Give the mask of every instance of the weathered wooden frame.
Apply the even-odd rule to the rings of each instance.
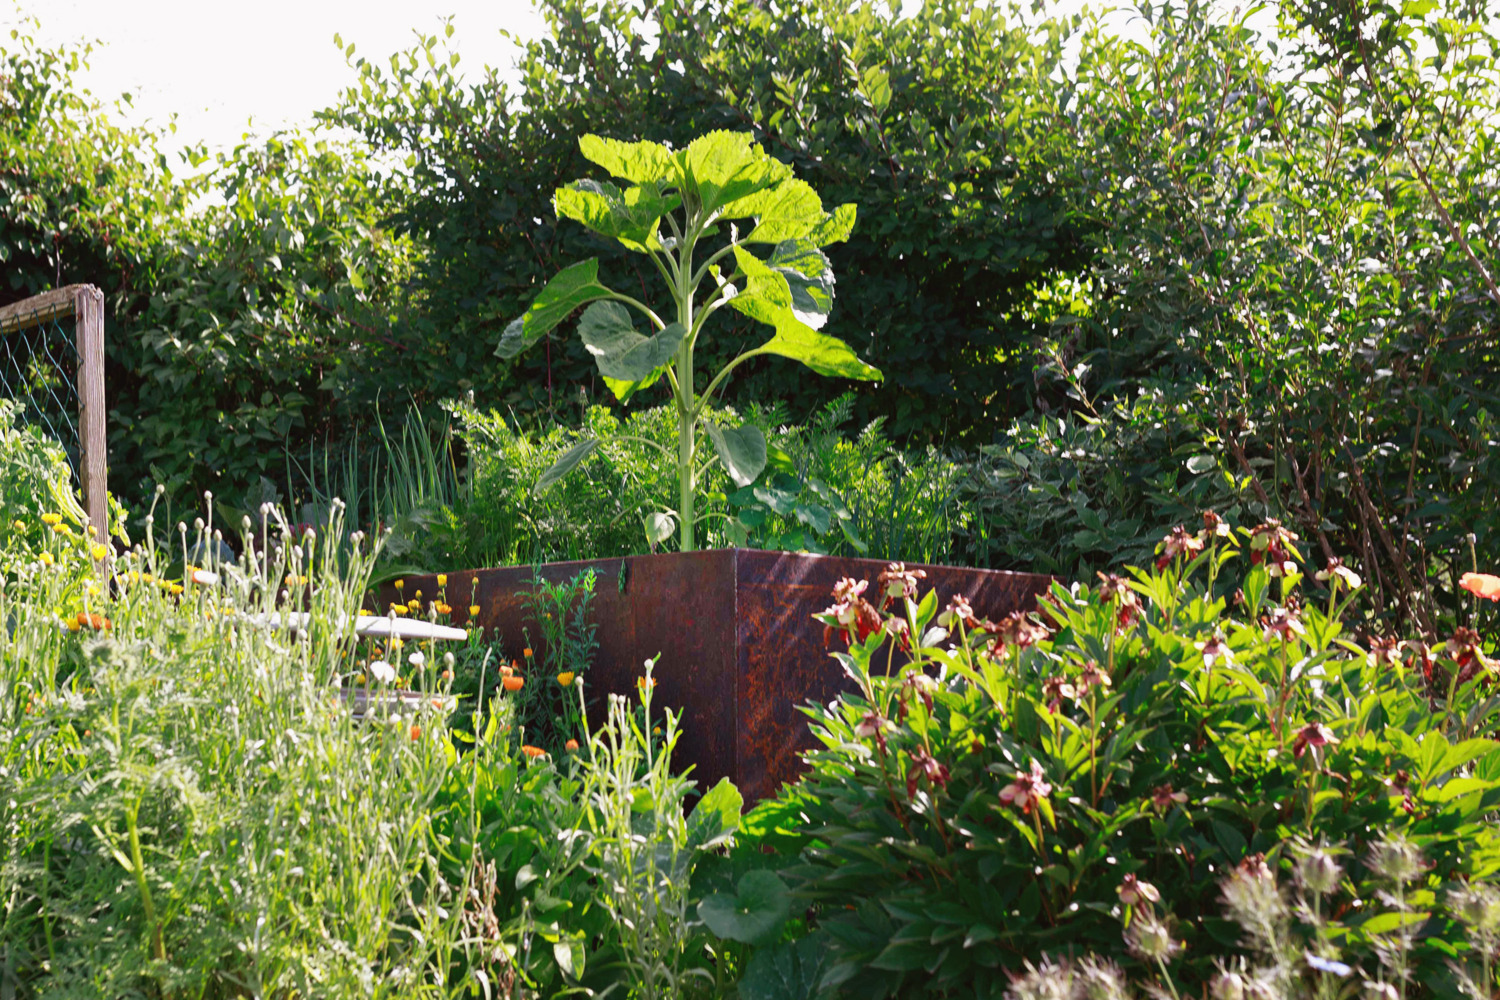
[[[77,388],[78,399],[79,471],[86,515],[97,539],[105,542],[108,532],[106,413],[104,395],[104,370],[105,350],[103,293],[93,285],[71,285],[40,294],[0,308],[0,335],[72,316],[75,321],[74,345],[78,357]]]

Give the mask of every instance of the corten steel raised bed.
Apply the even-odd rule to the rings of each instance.
[[[851,685],[824,645],[822,625],[810,617],[830,606],[833,583],[845,576],[872,582],[886,564],[882,561],[738,549],[726,549],[544,564],[539,571],[548,581],[565,581],[592,567],[598,578],[591,611],[598,628],[599,652],[588,676],[592,712],[602,713],[606,693],[632,693],[645,659],[659,655],[654,703],[683,710],[680,761],[693,764],[701,788],[727,775],[750,801],[768,796],[800,774],[799,751],[815,745],[798,705],[831,700]],[[519,657],[524,646],[523,626],[540,638],[521,601],[534,575],[532,566],[448,572],[447,590],[457,623],[498,629],[506,656]],[[959,593],[968,597],[977,615],[997,620],[1016,610],[1030,610],[1053,579],[1045,575],[924,565],[926,587],[936,587],[942,600]],[[434,576],[407,577],[404,594],[438,592]],[[478,622],[465,622],[473,578],[477,577]]]

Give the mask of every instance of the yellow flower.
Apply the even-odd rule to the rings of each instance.
[[[69,536],[73,533],[70,525],[58,523],[53,525],[52,529],[55,533],[66,536]]]
[[[61,521],[61,515],[54,513],[46,513],[42,515],[42,521],[49,526],[57,526]]]
[[[373,617],[373,613],[368,610],[362,608],[358,613],[361,616]]]
[[[106,559],[109,550],[102,544],[95,543],[90,549],[92,557],[95,561],[102,561]]]
[[[76,618],[69,618],[66,623],[69,632],[77,632],[80,630],[81,626],[79,622]]]
[[[407,608],[410,610],[415,611],[420,609],[420,600],[415,598],[407,602]]]
[[[394,586],[397,591],[401,591],[404,587],[404,579],[398,579],[394,581]]]
[[[19,520],[14,521],[12,527],[17,532],[22,532],[25,530],[26,526],[24,522],[18,519]]]
[[[564,687],[571,686],[575,678],[574,672],[566,671],[557,675],[557,679],[559,684]]]
[[[49,566],[54,565],[54,558],[50,552],[45,552],[45,551],[40,554],[39,558],[42,563]]]
[[[184,589],[182,585],[173,583],[170,587],[170,592],[174,595],[179,595],[183,593]]]
[[[408,614],[408,610],[404,605],[392,604],[390,609],[392,613],[399,617]]]
[[[423,591],[419,589],[414,592],[414,599],[419,601],[423,596]]]
[[[404,647],[404,641],[399,638],[393,638],[390,642],[390,649],[394,650],[398,650]]]
[[[469,618],[477,618],[480,612],[480,607],[477,605],[471,605],[468,610]]]
[[[436,579],[438,587],[446,587],[448,578],[446,574],[438,574]]]

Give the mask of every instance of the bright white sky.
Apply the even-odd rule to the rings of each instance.
[[[488,64],[507,70],[513,66],[514,44],[500,35],[502,28],[523,39],[540,36],[545,25],[528,0],[437,0],[431,4],[406,0],[55,0],[20,0],[20,11],[41,21],[40,40],[49,45],[88,39],[100,42],[79,82],[107,106],[128,90],[134,97],[134,108],[121,117],[130,125],[150,121],[163,126],[176,112],[179,143],[207,142],[211,148],[232,148],[249,129],[262,136],[284,127],[310,124],[314,112],[337,102],[339,92],[356,78],[332,39],[336,32],[362,56],[379,61],[415,42],[414,29],[441,34],[443,16],[452,15],[455,31],[450,41],[461,54],[460,68]],[[8,31],[17,21],[16,8],[0,0],[0,24]]]

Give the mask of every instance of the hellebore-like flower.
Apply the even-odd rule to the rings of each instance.
[[[879,736],[895,728],[894,724],[883,718],[877,711],[869,710],[853,728],[854,735],[861,739],[866,739]]]
[[[1166,812],[1173,804],[1181,805],[1187,803],[1188,797],[1186,793],[1179,791],[1174,791],[1171,782],[1154,787],[1151,798],[1152,806],[1159,812]]]
[[[1214,511],[1203,511],[1202,516],[1204,527],[1202,535],[1217,537],[1229,537],[1231,530],[1229,524]]]
[[[1388,666],[1401,662],[1402,641],[1393,636],[1373,638],[1370,643],[1370,648],[1367,654],[1367,660],[1370,666]]]
[[[1286,528],[1277,519],[1268,519],[1265,523],[1252,530],[1250,540],[1252,565],[1266,564],[1268,574],[1273,577],[1283,576],[1296,572],[1296,559],[1301,558],[1294,544],[1298,539],[1298,535]]]
[[[1305,630],[1295,610],[1284,607],[1275,607],[1261,619],[1264,634],[1267,639],[1280,639],[1284,641],[1292,641],[1304,634]]]
[[[1009,615],[999,623],[996,630],[999,639],[1003,644],[1020,648],[1025,648],[1049,637],[1050,631],[1043,625],[1033,621],[1029,613],[1022,611],[1017,611]]]
[[[904,563],[894,562],[888,564],[888,568],[877,576],[877,582],[881,588],[882,599],[881,608],[883,609],[893,601],[899,598],[915,599],[917,594],[918,580],[925,579],[926,573],[921,569],[907,570]]]
[[[1160,901],[1160,894],[1157,888],[1149,882],[1139,880],[1134,873],[1124,875],[1122,882],[1117,888],[1117,894],[1121,902],[1128,906],[1135,906],[1140,904],[1143,900],[1154,903]]]
[[[1216,633],[1207,640],[1195,643],[1195,647],[1199,650],[1203,658],[1205,667],[1211,670],[1217,661],[1222,659],[1225,664],[1232,664],[1234,660],[1232,651],[1222,635]]]
[[[1335,744],[1339,742],[1329,728],[1320,723],[1310,722],[1297,732],[1293,745],[1294,757],[1300,758],[1308,747],[1320,747]]]
[[[1178,525],[1166,536],[1158,546],[1159,556],[1155,564],[1158,571],[1164,570],[1177,556],[1185,556],[1190,560],[1203,551],[1204,543],[1202,539],[1187,532],[1184,526]]]
[[[1328,582],[1333,581],[1344,586],[1351,591],[1359,589],[1363,583],[1362,579],[1357,573],[1345,566],[1341,559],[1334,557],[1329,559],[1326,568],[1315,573],[1315,579],[1321,582]]]
[[[911,765],[908,771],[907,784],[908,799],[913,798],[919,781],[924,778],[928,781],[929,789],[945,788],[950,779],[949,768],[931,756],[925,748],[919,746],[911,752]]]
[[[1075,699],[1078,695],[1077,689],[1065,676],[1059,675],[1045,679],[1043,683],[1043,697],[1047,701],[1049,710],[1054,713],[1058,712],[1064,698]]]
[[[1030,815],[1037,801],[1051,794],[1052,787],[1045,779],[1045,775],[1039,763],[1033,758],[1030,767],[1030,772],[1017,775],[1014,781],[1006,786],[1000,793],[1000,798],[1003,803],[1016,806],[1025,815]]]
[[[1089,661],[1080,673],[1077,679],[1080,696],[1095,688],[1107,689],[1112,686],[1112,681],[1106,672],[1095,662]]]
[[[1098,594],[1103,601],[1116,603],[1117,611],[1117,626],[1121,629],[1129,628],[1139,616],[1141,605],[1137,594],[1131,589],[1124,578],[1116,574],[1097,572],[1099,579]]]
[[[962,595],[956,595],[949,602],[945,609],[937,618],[937,625],[947,629],[953,629],[957,623],[962,623],[965,628],[972,630],[982,627],[980,623],[975,617],[972,608],[966,598]]]

